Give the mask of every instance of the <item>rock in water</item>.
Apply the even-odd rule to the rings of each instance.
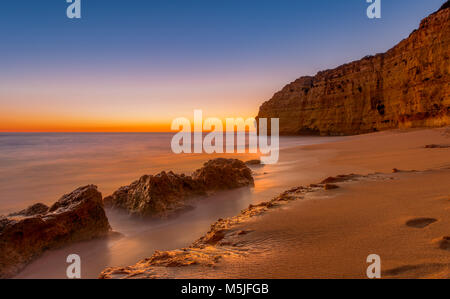
[[[253,185],[254,183],[251,170],[242,161],[235,159],[229,159],[217,158],[219,159],[212,160],[204,164],[202,168],[197,170],[193,175],[193,179],[203,185],[206,191],[212,191],[232,189]]]
[[[343,65],[335,69],[319,72],[315,77],[303,77],[288,85],[260,107],[258,118],[280,118],[280,134],[289,135],[305,134],[326,135],[352,135],[396,128],[423,127],[440,127],[450,124],[450,6],[448,1],[440,10],[422,21],[419,28],[408,37],[386,53],[369,56],[357,61]]]
[[[133,214],[145,216],[153,216],[164,217],[181,210],[188,208],[183,201],[185,198],[197,195],[201,195],[206,194],[202,184],[195,181],[190,177],[171,173],[163,172],[154,176],[144,175],[137,181],[133,182],[131,185],[120,188],[110,196],[104,198],[104,203],[106,207],[124,209]]]
[[[211,192],[248,186],[254,184],[250,169],[241,161],[233,159],[216,159],[205,163],[203,167],[194,172],[192,176],[181,175],[163,172],[155,176],[144,176],[130,185],[120,188],[112,195],[103,199],[106,207],[123,209],[132,214],[149,217],[167,217],[172,215],[179,211],[189,208],[185,200],[197,196],[205,195]]]
[[[44,213],[35,213],[30,216],[0,218],[0,278],[5,278],[13,276],[23,269],[27,264],[47,249],[56,248],[72,242],[86,240],[107,235],[111,229],[103,207],[102,196],[96,186],[90,185],[78,189],[69,194],[65,195],[54,204]],[[33,206],[23,211],[30,211],[37,208]],[[42,204],[40,212],[44,208]]]

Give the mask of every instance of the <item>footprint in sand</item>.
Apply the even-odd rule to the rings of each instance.
[[[406,225],[410,227],[419,228],[424,228],[438,221],[437,219],[431,218],[416,218],[406,222]]]
[[[450,236],[444,236],[444,237],[437,239],[433,240],[433,242],[437,244],[439,249],[446,250],[450,250]]]
[[[407,265],[388,270],[383,272],[383,277],[388,278],[425,278],[430,277],[439,278],[448,277],[448,264],[433,263],[431,264]]]

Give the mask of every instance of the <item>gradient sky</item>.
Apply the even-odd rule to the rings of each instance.
[[[259,105],[288,83],[303,75],[313,75],[319,70],[331,68],[367,55],[386,51],[418,27],[420,20],[439,8],[444,0],[382,0],[382,20],[371,20],[366,17],[367,0],[162,0],[82,0],[82,20],[72,20],[66,17],[66,0],[2,0],[0,14],[0,131],[168,131],[172,120],[177,117],[193,118],[193,109],[202,109],[205,117],[247,117],[256,115]]]

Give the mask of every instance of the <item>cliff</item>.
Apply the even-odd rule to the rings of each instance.
[[[450,6],[448,1],[442,8],[422,21],[419,28],[393,48],[385,53],[366,57],[360,60],[333,69],[320,72],[314,77],[302,77],[286,86],[274,95],[272,99],[262,105],[257,118],[280,118],[280,134],[285,135],[307,134],[326,135],[352,135],[396,128],[425,127],[438,127],[450,124],[450,78],[449,74],[450,40]]]

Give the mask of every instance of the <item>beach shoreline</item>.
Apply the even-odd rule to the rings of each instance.
[[[166,219],[152,219],[137,217],[119,209],[105,208],[106,214],[113,230],[121,233],[121,238],[110,238],[81,242],[46,251],[18,274],[15,278],[66,278],[66,257],[76,252],[83,260],[82,278],[96,278],[101,271],[109,266],[125,266],[147,257],[149,253],[159,250],[167,250],[188,246],[208,231],[209,225],[220,217],[224,218],[234,216],[250,204],[258,204],[268,200],[292,185],[288,161],[274,165],[253,165],[254,188],[246,187],[190,199],[186,210]],[[166,154],[153,150],[165,148],[167,138],[157,138],[156,142],[152,142],[152,134],[143,136],[134,142],[135,134],[130,136],[121,134],[120,136],[109,135],[112,140],[99,139],[106,143],[98,149],[97,142],[92,142],[91,136],[81,135],[70,143],[88,143],[91,147],[88,152],[102,151],[119,141],[133,141],[132,145],[138,148],[135,153],[128,155],[126,161],[114,161],[118,154],[132,146],[124,142],[125,146],[117,148],[111,156],[106,154],[98,163],[102,164],[102,170],[111,169],[108,173],[104,171],[97,173],[98,167],[77,167],[81,174],[92,170],[91,180],[84,183],[95,182],[105,198],[113,192],[104,192],[105,182],[109,185],[115,184],[116,175],[132,177],[116,185],[115,189],[130,184],[133,178],[131,174],[136,174],[136,179],[145,174],[155,174],[159,171],[180,171],[188,174],[208,161],[219,157],[236,158],[246,161],[258,158],[255,154],[213,155],[203,154],[177,156],[177,159],[166,159]],[[280,144],[282,151],[298,145],[308,145],[343,140],[342,137],[299,137],[281,138]],[[55,176],[66,178],[59,170],[65,163],[65,159],[58,159],[55,164],[45,170]],[[44,136],[54,143],[68,136]],[[83,156],[83,152],[78,148],[70,154],[74,157]],[[70,176],[73,186],[77,186],[77,176]],[[110,163],[116,164],[121,171],[108,167]],[[17,211],[27,207],[23,204]],[[33,192],[27,188],[25,192]],[[43,195],[36,191],[35,195]],[[46,186],[43,181],[40,186]],[[56,199],[56,195],[49,197]],[[19,196],[26,199],[28,196]],[[59,157],[58,150],[55,155]]]
[[[383,276],[391,278],[448,278],[450,258],[447,245],[450,228],[448,213],[450,206],[450,187],[446,183],[450,177],[450,157],[447,146],[450,142],[449,128],[396,130],[348,137],[333,143],[296,147],[283,150],[280,162],[289,165],[283,175],[294,188],[267,202],[251,206],[236,217],[220,220],[211,226],[211,231],[188,248],[171,251],[159,252],[133,266],[109,268],[102,272],[100,278],[365,278],[367,265],[366,259],[369,254],[379,254],[383,262]],[[326,189],[324,184],[310,185],[328,178],[357,173]],[[426,223],[427,219],[433,219],[432,223]],[[443,145],[434,148],[428,145]]]

